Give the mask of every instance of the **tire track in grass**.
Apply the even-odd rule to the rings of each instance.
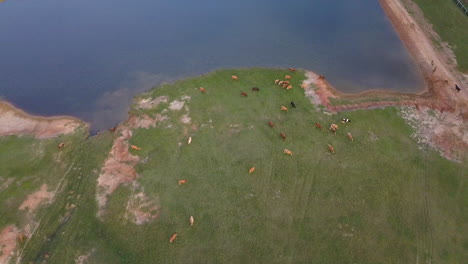
[[[433,238],[431,225],[429,208],[428,193],[428,169],[429,165],[428,156],[428,149],[424,148],[423,151],[424,152],[423,157],[423,167],[424,165],[423,172],[422,186],[423,202],[423,221],[424,235],[423,233],[424,239],[424,245],[425,263],[432,263],[434,254],[433,253]]]

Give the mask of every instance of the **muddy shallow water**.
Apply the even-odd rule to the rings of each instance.
[[[417,92],[424,86],[414,65],[376,0],[294,0],[290,1],[264,0],[214,1],[167,0],[111,1],[8,0],[0,3],[0,96],[31,113],[46,115],[70,114],[91,122],[95,130],[110,127],[123,119],[132,96],[159,84],[188,76],[199,75],[218,68],[247,67],[254,66],[307,68],[323,74],[342,92],[358,92],[370,89],[385,89],[408,92]]]

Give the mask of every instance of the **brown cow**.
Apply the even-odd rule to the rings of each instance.
[[[238,80],[239,79],[238,76],[234,75],[232,75],[231,78],[233,80]]]
[[[336,133],[336,132],[338,129],[338,125],[335,124],[331,124],[330,127],[331,133],[332,131],[335,135]]]
[[[108,129],[108,131],[113,132],[115,132],[117,128],[117,126],[115,126],[113,127]]]
[[[324,75],[319,75],[318,79],[321,80],[325,80],[326,79]]]
[[[294,72],[297,70],[295,68],[291,68],[290,66],[289,71]]]
[[[190,216],[189,220],[190,226],[193,226],[194,224],[194,217],[192,216]]]
[[[258,92],[261,90],[257,87],[253,87],[250,89],[254,92]]]
[[[130,147],[134,150],[141,150],[141,148],[135,145],[131,145]]]
[[[278,79],[277,79],[273,82],[276,84],[277,84],[281,81]]]
[[[274,127],[275,125],[273,122],[269,121],[268,124],[270,127]]]
[[[334,155],[335,151],[334,147],[329,144],[328,145],[328,150],[332,153],[333,153]]]
[[[255,167],[253,167],[249,169],[249,174],[253,173],[255,171]]]
[[[288,84],[289,86],[290,82],[291,81],[284,81],[283,84]]]
[[[283,141],[286,139],[286,134],[283,132],[281,132],[280,135],[282,137]]]
[[[247,97],[248,96],[247,93],[243,92],[241,92],[241,96]]]
[[[205,93],[206,93],[206,89],[202,87],[200,87],[199,90],[200,92]]]
[[[177,233],[174,233],[171,237],[169,241],[171,243],[173,243],[175,240],[177,236]]]
[[[288,150],[289,149],[284,149],[284,151],[283,152],[288,155],[292,156],[293,155],[292,151]]]
[[[283,88],[287,88],[288,86],[288,84],[287,83],[283,83],[282,86]]]
[[[288,108],[285,106],[281,106],[281,111],[285,111],[288,112]]]
[[[282,86],[280,85],[283,85],[284,81],[280,81],[279,80],[278,85]]]
[[[289,85],[285,88],[288,90],[292,89],[294,87],[291,85]]]
[[[180,185],[187,183],[189,181],[186,179],[181,179],[183,180],[179,180],[178,183]]]
[[[319,129],[323,128],[322,127],[320,123],[315,123],[315,127]]]
[[[353,138],[352,134],[348,132],[347,135],[348,139],[353,142]]]
[[[66,143],[62,142],[58,144],[57,147],[58,149],[62,149],[65,145],[65,144]]]
[[[288,79],[286,80],[293,78],[289,75],[285,75],[285,79]]]

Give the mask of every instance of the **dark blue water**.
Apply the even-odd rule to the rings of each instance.
[[[0,3],[0,96],[35,114],[50,115],[65,114],[78,116],[91,123],[95,129],[104,129],[123,119],[132,96],[159,84],[187,76],[202,74],[217,68],[256,66],[307,68],[323,74],[340,90],[346,92],[358,92],[370,89],[386,89],[409,92],[421,89],[423,85],[414,65],[376,0],[238,0],[234,1],[212,0],[136,0],[132,1],[114,0],[9,0]]]

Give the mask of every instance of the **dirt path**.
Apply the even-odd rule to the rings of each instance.
[[[72,117],[61,116],[55,117],[42,117],[30,115],[8,103],[1,101],[0,104],[0,136],[12,135],[31,134],[40,139],[54,137],[61,134],[68,134],[74,132],[79,126],[88,126],[84,122]]]
[[[431,26],[425,20],[422,12],[416,4],[408,0],[403,1],[415,17],[411,16],[401,0],[379,0],[381,5],[404,44],[417,64],[426,82],[428,90],[428,95],[437,100],[443,100],[455,105],[456,110],[466,110],[468,98],[468,81],[465,76],[456,70],[456,63],[452,52],[444,44],[445,48],[438,50],[434,46],[430,38],[440,40],[440,37],[433,31]],[[465,88],[460,92],[455,91],[455,83]]]
[[[445,44],[443,49],[435,49],[430,39],[440,39],[425,20],[422,11],[410,0],[379,0],[382,6],[402,41],[409,51],[412,57],[417,64],[426,84],[426,90],[419,94],[406,94],[387,91],[368,91],[358,94],[347,94],[337,91],[324,77],[310,71],[306,72],[306,79],[303,84],[306,94],[314,105],[323,105],[329,112],[338,112],[362,109],[382,108],[390,106],[402,106],[407,108],[403,110],[402,115],[415,130],[414,136],[419,142],[430,145],[439,150],[441,154],[447,158],[455,160],[462,160],[467,153],[468,143],[468,78],[456,70],[456,63],[452,52]],[[410,15],[401,1],[405,3],[417,19]],[[455,83],[462,87],[462,92],[455,91]],[[433,110],[432,114],[428,114],[428,110]]]

